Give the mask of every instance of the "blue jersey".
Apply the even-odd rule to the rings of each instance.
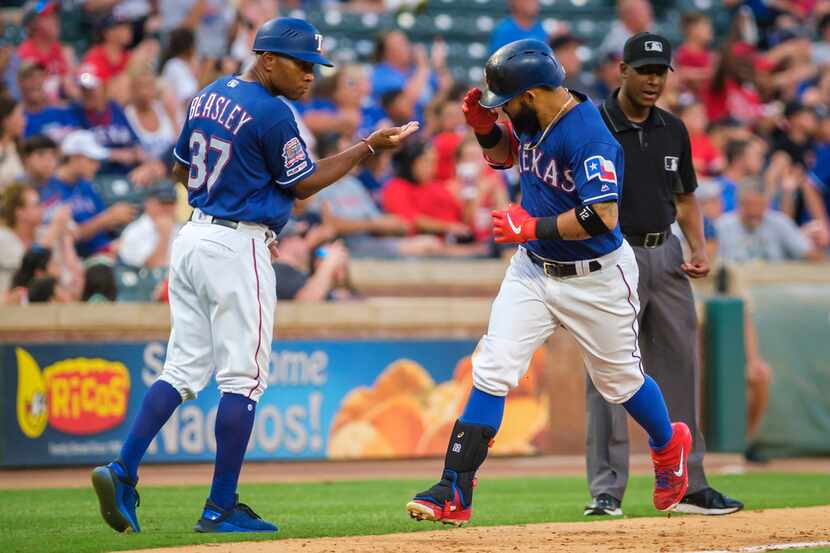
[[[122,107],[114,101],[110,100],[101,114],[86,111],[82,105],[76,103],[71,107],[80,123],[82,128],[87,129],[94,133],[97,142],[108,149],[126,148],[140,145],[140,140],[128,120]],[[135,166],[105,160],[102,164],[100,174],[116,174],[125,175],[131,171]]]
[[[299,181],[313,173],[316,168],[299,133],[293,114],[285,101],[270,94],[260,83],[226,77],[217,80],[195,95],[190,104],[184,126],[174,150],[176,160],[190,169],[187,185],[190,205],[212,216],[237,221],[264,224],[278,233],[286,222],[292,210],[294,198],[292,189]]]
[[[29,138],[34,135],[43,134],[48,136],[59,143],[72,130],[81,128],[82,124],[74,110],[68,107],[54,106],[49,106],[38,112],[25,112],[26,124],[24,132],[24,137]]]
[[[623,179],[623,149],[608,130],[595,106],[582,95],[572,92],[581,103],[572,109],[553,126],[531,136],[519,136],[512,142],[516,148],[511,159],[517,162],[520,174],[521,204],[533,217],[548,217],[561,214],[582,205],[619,200]],[[525,247],[540,256],[557,261],[573,261],[591,259],[604,256],[621,246],[623,238],[618,225],[609,232],[580,241],[558,240],[539,240],[528,242]]]
[[[39,190],[41,202],[44,208],[44,222],[49,223],[52,219],[57,208],[64,204],[69,204],[73,221],[78,224],[83,224],[106,210],[106,204],[90,182],[82,179],[74,184],[67,183],[55,177],[51,177],[47,183]],[[106,231],[102,231],[82,242],[76,243],[76,249],[80,257],[87,257],[106,248],[114,237]]]

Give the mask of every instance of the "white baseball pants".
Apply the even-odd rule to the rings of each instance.
[[[172,246],[169,286],[171,330],[164,367],[160,379],[169,383],[181,393],[183,400],[192,399],[206,386],[215,369],[218,388],[223,392],[239,394],[257,401],[266,388],[268,364],[270,358],[276,300],[275,276],[266,242],[269,232],[266,226],[242,223],[235,230],[207,222],[209,218],[197,210],[192,220],[181,229]]]
[[[616,251],[597,259],[602,268],[595,272],[567,278],[551,278],[530,260],[525,249],[520,247],[512,258],[499,292],[492,306],[487,334],[480,341],[473,356],[473,380],[476,388],[493,395],[503,396],[515,387],[526,371],[532,355],[559,326],[571,333],[581,348],[585,365],[594,384],[606,400],[612,403],[626,402],[644,383],[639,350],[637,313],[639,309],[637,290],[639,274],[633,251],[626,241]]]

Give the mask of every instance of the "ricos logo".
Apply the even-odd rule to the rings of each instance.
[[[17,410],[18,423],[24,435],[33,439],[40,436],[48,424],[57,430],[72,435],[84,435],[93,434],[116,427],[123,422],[127,412],[130,384],[129,371],[123,363],[99,358],[75,358],[62,360],[45,367],[42,372],[34,358],[22,348],[16,348],[18,371]]]

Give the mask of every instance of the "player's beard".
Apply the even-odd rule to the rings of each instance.
[[[517,135],[532,136],[539,132],[541,129],[536,112],[526,105],[521,105],[518,112],[513,116],[509,116]]]

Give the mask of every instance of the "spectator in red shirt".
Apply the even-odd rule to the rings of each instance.
[[[75,58],[70,47],[63,45],[60,41],[60,26],[57,13],[58,9],[58,2],[40,0],[36,2],[30,2],[24,13],[23,22],[28,38],[18,46],[17,54],[21,61],[28,60],[44,67],[48,76],[44,83],[44,90],[51,100],[57,100],[62,92],[69,97],[77,97],[77,88],[74,83],[73,78],[76,62]]]
[[[443,181],[456,177],[456,153],[465,135],[466,129],[460,101],[450,100],[445,100],[435,104],[432,109],[436,133],[432,141],[436,154],[436,180]]]
[[[89,50],[83,58],[83,63],[87,71],[94,74],[105,83],[125,70],[130,57],[127,47],[131,44],[133,37],[132,25],[129,21],[120,19],[111,13],[103,18],[98,25],[100,36],[100,43]]]
[[[713,29],[710,19],[704,14],[700,12],[691,12],[684,15],[680,21],[684,36],[684,41],[679,47],[675,55],[675,62],[681,82],[686,87],[696,93],[704,89],[712,77],[716,57],[710,48],[713,38]]]
[[[480,242],[486,242],[491,239],[492,231],[491,210],[496,209],[502,209],[509,201],[506,184],[500,172],[492,169],[481,154],[481,149],[473,134],[464,136],[462,143],[457,147],[454,159],[456,177],[447,184],[455,194],[464,201],[465,213],[465,220],[470,221],[476,240]]]
[[[755,87],[756,70],[768,69],[764,66],[763,59],[758,57],[754,49],[746,43],[738,42],[726,46],[710,84],[702,95],[708,117],[712,122],[729,117],[748,125],[755,125],[763,116],[763,108],[760,97]]]
[[[715,145],[706,132],[708,121],[705,108],[700,102],[694,101],[679,108],[678,113],[688,130],[690,139],[693,162],[694,167],[699,176],[713,176],[718,174],[723,170],[725,163],[722,153]]]
[[[435,180],[435,152],[429,144],[421,141],[409,142],[397,152],[393,158],[396,166],[396,177],[389,180],[384,187],[382,193],[382,206],[387,213],[397,215],[410,223],[411,233],[423,233],[447,235],[456,239],[467,240],[471,237],[471,228],[463,222],[463,207],[460,201],[454,197],[447,187]]]

